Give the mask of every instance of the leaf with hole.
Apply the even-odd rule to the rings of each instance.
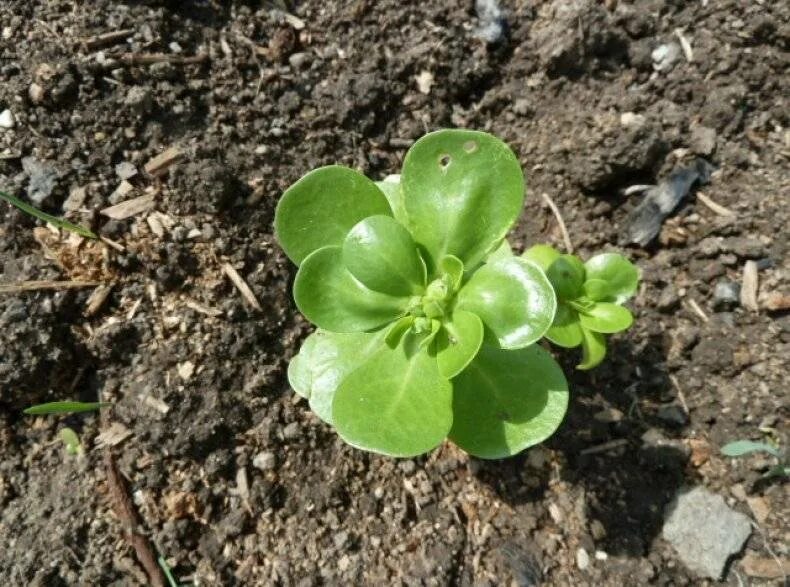
[[[375,215],[392,215],[386,196],[371,180],[349,168],[334,165],[316,169],[299,180],[284,193],[276,208],[274,224],[278,241],[290,259],[297,265],[301,264],[308,255],[321,248],[341,244],[352,227],[365,218]]]
[[[424,248],[430,276],[434,276],[440,260],[448,254],[458,257],[469,271],[481,263],[488,252],[502,240],[519,215],[524,199],[524,179],[518,160],[508,146],[493,136],[481,132],[452,129],[429,133],[417,141],[406,154],[401,175],[404,208],[407,216],[407,226],[417,242]]]
[[[553,290],[546,276],[537,265],[518,257],[511,257],[486,264],[476,271],[458,294],[457,308],[469,311],[478,315],[502,348],[509,349],[522,348],[535,342],[542,337],[551,325],[555,314],[557,301]]]
[[[568,405],[568,385],[561,368],[547,351],[536,345],[513,351],[507,351],[484,345],[473,361],[453,382],[453,426],[450,432],[450,439],[472,455],[487,459],[496,459],[510,456],[543,441],[556,431],[563,419]]]

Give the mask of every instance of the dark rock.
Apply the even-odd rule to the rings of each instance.
[[[714,290],[714,299],[713,304],[715,309],[719,310],[730,309],[736,306],[740,303],[740,284],[726,280],[718,281]]]

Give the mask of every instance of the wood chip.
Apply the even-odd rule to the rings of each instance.
[[[233,266],[228,263],[225,263],[221,266],[223,271],[233,283],[239,291],[247,303],[258,312],[263,310],[259,302],[250,288]]]
[[[158,176],[164,174],[170,166],[183,156],[183,152],[176,146],[172,146],[167,149],[147,162],[144,167],[145,172],[151,175]]]
[[[219,317],[223,315],[223,311],[218,309],[205,306],[193,300],[188,300],[184,303],[187,307],[199,313],[212,317]]]
[[[7,293],[16,293],[29,291],[48,290],[61,290],[76,289],[99,286],[103,283],[96,281],[58,281],[42,280],[40,281],[23,281],[12,283],[0,283],[0,294]]]
[[[95,444],[99,447],[107,447],[116,446],[121,443],[132,435],[132,432],[125,426],[119,422],[113,422],[98,434],[95,440]]]
[[[759,310],[759,307],[757,299],[759,279],[758,272],[758,267],[756,262],[750,260],[745,263],[743,273],[740,296],[740,301],[743,307],[756,312]]]
[[[564,221],[559,209],[556,205],[551,197],[546,193],[542,193],[541,196],[544,201],[551,210],[557,220],[559,227],[567,253],[569,254],[573,253],[573,247]]]
[[[84,312],[84,317],[91,317],[97,314],[107,299],[112,289],[112,284],[101,285],[94,290],[88,299],[86,304],[86,308]]]
[[[100,241],[119,252],[124,252],[126,249],[120,243],[103,236],[99,236]]]
[[[128,218],[149,210],[155,206],[156,194],[148,194],[127,200],[118,204],[111,206],[100,211],[100,214],[116,220],[120,220]]]
[[[716,214],[727,217],[732,217],[736,216],[736,213],[729,209],[717,203],[703,193],[697,191],[696,198]]]
[[[611,450],[617,449],[627,445],[629,441],[626,439],[617,439],[598,445],[581,450],[580,453],[582,455],[587,455],[610,451]]]
[[[130,182],[126,180],[122,180],[110,197],[112,201],[119,201],[125,199],[129,199],[129,196],[135,191],[135,187]]]
[[[283,19],[293,28],[298,31],[304,29],[306,25],[304,21],[294,15],[287,12],[282,12]]]
[[[751,577],[756,577],[766,579],[773,579],[786,578],[790,573],[790,560],[784,558],[780,559],[765,557],[761,557],[749,551],[744,557],[741,562],[744,572]]]
[[[699,305],[694,299],[690,298],[687,301],[687,303],[690,308],[702,321],[707,323],[710,319],[708,317]]]
[[[790,295],[777,292],[775,292],[767,295],[762,302],[762,307],[770,311],[782,311],[790,309]]]
[[[195,371],[195,365],[190,361],[186,361],[177,365],[177,371],[179,376],[182,380],[187,381],[191,378]]]
[[[674,31],[679,41],[685,57],[688,62],[693,62],[693,53],[692,49],[691,44],[688,39],[684,35],[682,29],[676,28]]]
[[[121,29],[123,30],[114,31],[92,36],[84,39],[80,42],[88,50],[92,50],[97,48],[114,44],[123,41],[135,33],[135,29]]]
[[[143,399],[144,403],[155,410],[163,414],[167,414],[170,410],[170,406],[163,401],[150,395],[146,395]]]

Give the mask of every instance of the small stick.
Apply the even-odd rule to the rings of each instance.
[[[541,197],[551,210],[555,217],[558,223],[562,236],[567,253],[573,253],[573,247],[563,218],[558,208],[550,196],[546,193],[542,193]]]
[[[102,285],[97,287],[89,297],[84,314],[87,317],[92,317],[99,311],[104,303],[107,299],[112,289],[112,284]]]
[[[682,29],[676,28],[674,31],[676,36],[677,36],[687,61],[692,63],[693,59],[693,53],[691,45],[687,38],[684,35]]]
[[[688,300],[688,304],[694,313],[698,315],[702,320],[702,321],[708,323],[709,319],[702,309],[694,299],[690,298]]]
[[[746,308],[755,312],[759,310],[757,298],[759,279],[757,262],[749,260],[745,263],[743,271],[740,299],[742,305]]]
[[[683,408],[687,415],[689,415],[689,409],[683,392],[677,379],[674,375],[669,375],[669,377],[674,386],[678,396],[678,398]]]
[[[223,271],[238,289],[243,297],[251,307],[258,311],[264,311],[251,289],[232,265],[228,263],[225,263],[221,266]]]
[[[584,449],[579,453],[582,455],[586,455],[599,453],[608,451],[614,449],[619,448],[628,444],[628,439],[616,439],[611,441],[595,446]]]
[[[221,310],[205,306],[193,300],[189,299],[184,303],[187,307],[199,313],[212,317],[217,317],[222,316],[223,312]]]
[[[183,153],[177,146],[171,146],[161,153],[153,157],[145,164],[144,168],[145,172],[151,175],[156,176],[163,174],[169,167],[179,159],[180,159]]]
[[[697,199],[704,204],[704,205],[717,214],[723,216],[732,217],[736,215],[733,211],[717,203],[703,193],[699,191],[696,195]]]
[[[148,65],[158,63],[169,63],[175,65],[187,65],[203,63],[209,59],[209,55],[204,53],[191,56],[185,56],[157,53],[126,53],[120,56],[120,61],[127,65]]]
[[[88,50],[95,49],[104,46],[111,45],[124,40],[135,33],[135,29],[121,29],[123,30],[114,31],[92,36],[81,40],[81,44]]]
[[[155,206],[156,200],[156,194],[147,194],[126,200],[115,205],[102,209],[99,213],[110,218],[118,220],[129,218],[151,209]]]
[[[104,452],[105,468],[113,509],[124,527],[125,537],[134,549],[138,560],[144,568],[153,587],[165,587],[165,582],[162,573],[148,539],[138,531],[139,518],[132,501],[128,494],[127,486],[115,462],[111,451],[107,448]]]
[[[16,293],[29,291],[50,290],[65,290],[101,286],[103,282],[95,281],[59,281],[43,280],[37,281],[23,281],[12,283],[0,284],[0,294],[5,293]]]

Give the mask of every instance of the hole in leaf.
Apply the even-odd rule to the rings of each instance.
[[[445,169],[448,167],[451,162],[452,158],[449,154],[444,154],[440,156],[439,161],[441,167]]]
[[[467,153],[472,153],[476,151],[478,147],[478,146],[476,142],[477,141],[471,140],[464,143],[463,148]]]

